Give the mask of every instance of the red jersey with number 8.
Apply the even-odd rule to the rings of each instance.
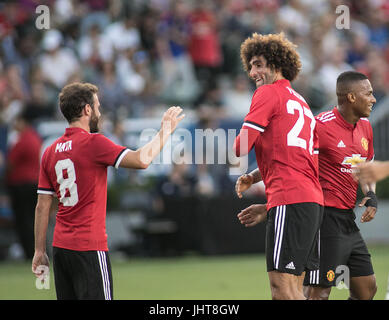
[[[256,160],[266,188],[267,204],[268,209],[276,206],[296,203],[311,202],[323,205],[323,196],[318,176],[318,161],[315,150],[318,145],[317,137],[315,129],[316,121],[308,105],[302,96],[293,90],[288,80],[282,79],[268,85],[264,85],[255,90],[249,112],[245,118],[240,135],[244,129],[248,129],[249,149],[254,145],[256,154]]]
[[[107,167],[112,165],[118,167],[128,149],[117,145],[101,134],[92,134],[80,128],[66,128],[65,134],[48,147],[42,156],[38,189],[38,194],[49,194],[56,195],[59,201],[53,240],[53,246],[78,251],[107,251],[106,216],[107,182]]]

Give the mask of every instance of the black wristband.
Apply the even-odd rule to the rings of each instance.
[[[377,198],[375,193],[372,191],[368,191],[366,195],[366,196],[370,198],[370,199],[366,201],[365,206],[368,207],[372,207],[377,208],[378,204]]]

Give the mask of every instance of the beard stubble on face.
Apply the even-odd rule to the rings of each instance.
[[[96,115],[94,109],[92,112],[91,118],[89,122],[90,131],[91,133],[95,133],[99,132],[99,119]]]

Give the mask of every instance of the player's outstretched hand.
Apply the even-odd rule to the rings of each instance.
[[[252,227],[265,220],[267,216],[267,213],[266,204],[254,204],[256,205],[252,205],[247,208],[242,210],[237,216],[241,223],[247,227]]]
[[[181,114],[183,110],[181,107],[177,106],[172,106],[165,112],[162,118],[161,127],[163,131],[169,134],[173,133],[176,128],[178,124],[185,116],[185,114]]]
[[[243,174],[245,175],[240,176],[237,181],[235,186],[235,190],[238,197],[241,198],[242,198],[242,192],[243,192],[249,189],[253,183],[254,179],[252,175],[248,174]]]

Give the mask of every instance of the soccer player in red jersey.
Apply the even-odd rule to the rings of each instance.
[[[355,205],[358,185],[353,179],[352,174],[353,168],[359,163],[372,160],[374,156],[372,128],[367,118],[370,114],[375,100],[370,82],[364,74],[351,71],[342,74],[338,77],[337,84],[338,105],[330,111],[322,113],[317,116],[317,130],[319,141],[319,178],[323,191],[325,204],[323,221],[320,230],[319,236],[320,268],[307,273],[304,280],[306,296],[310,299],[328,299],[332,286],[336,285],[338,277],[342,274],[349,283],[350,299],[372,299],[376,291],[376,282],[370,256],[365,243],[354,221],[355,217],[353,210]],[[374,218],[377,208],[377,202],[374,185],[361,184],[362,191],[367,195],[359,205],[367,207],[361,218],[361,222],[368,222]],[[253,205],[237,214],[241,222],[247,226],[253,226],[267,218],[263,205]],[[248,175],[241,176],[236,183],[236,191],[239,197],[254,183],[261,179],[257,169]],[[351,277],[346,278],[345,272]]]
[[[246,155],[254,146],[259,170],[257,176],[262,178],[266,186],[267,206],[266,210],[268,221],[266,231],[266,249],[267,267],[273,299],[305,299],[302,288],[303,273],[306,269],[315,270],[318,266],[318,253],[316,249],[316,240],[322,217],[323,194],[319,183],[317,162],[314,147],[316,143],[315,132],[315,119],[305,99],[291,87],[290,81],[294,80],[301,68],[300,60],[293,44],[282,34],[254,35],[243,42],[241,49],[242,62],[251,79],[255,81],[257,88],[253,96],[249,112],[245,118],[240,132],[234,143],[235,153],[239,156]]]
[[[38,188],[38,199],[35,212],[35,252],[32,263],[32,271],[40,277],[45,267],[49,267],[49,260],[46,251],[46,235],[53,196],[57,197],[59,201],[53,240],[53,263],[57,299],[112,299],[112,275],[108,252],[106,228],[107,166],[141,169],[146,169],[161,150],[171,134],[184,116],[180,107],[171,107],[164,113],[160,130],[150,142],[136,151],[115,144],[104,136],[98,133],[98,124],[100,116],[100,106],[97,87],[88,83],[73,83],[64,87],[59,96],[59,106],[69,125],[64,134],[46,149],[42,157]]]
[[[319,138],[319,176],[325,200],[324,218],[320,230],[320,268],[316,271],[312,271],[306,274],[304,285],[310,285],[307,289],[307,296],[311,299],[328,299],[332,286],[337,286],[339,279],[344,277],[350,292],[350,299],[357,300],[372,300],[376,292],[376,281],[369,252],[356,224],[353,209],[355,205],[357,196],[358,182],[354,181],[352,173],[357,164],[373,160],[374,156],[373,139],[373,131],[368,118],[376,101],[370,82],[366,76],[358,72],[348,71],[339,75],[336,86],[338,101],[338,105],[330,111],[321,113],[317,117],[317,130]],[[365,195],[359,206],[367,206],[361,217],[361,222],[367,222],[373,219],[377,210],[377,199],[375,193],[375,184],[369,184],[361,183],[361,189]]]

